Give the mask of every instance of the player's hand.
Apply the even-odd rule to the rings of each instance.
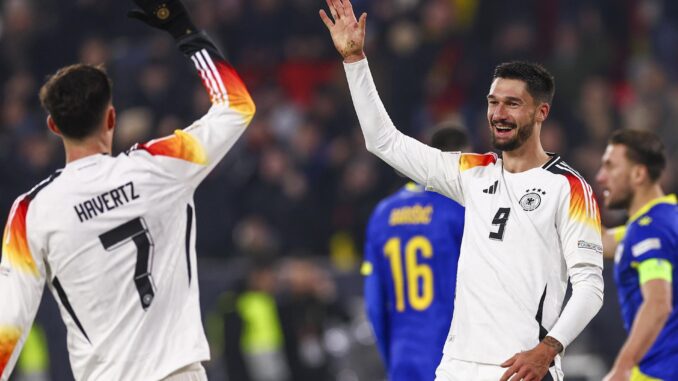
[[[140,20],[150,26],[159,29],[169,32],[175,39],[192,33],[197,30],[191,21],[184,5],[180,0],[132,0],[141,9],[133,9],[128,12],[128,17]]]
[[[364,48],[365,30],[367,14],[363,13],[357,21],[350,0],[326,0],[332,17],[331,19],[323,9],[319,11],[320,17],[330,32],[335,47],[342,56],[346,62],[357,62],[365,57],[363,49]]]
[[[541,381],[547,373],[550,365],[558,352],[553,349],[542,342],[531,350],[515,354],[513,357],[501,364],[501,367],[508,368],[499,381]]]

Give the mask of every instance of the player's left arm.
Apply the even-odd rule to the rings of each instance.
[[[41,299],[45,282],[45,267],[43,261],[35,254],[36,250],[31,250],[31,242],[27,236],[26,221],[29,201],[24,195],[14,202],[2,239],[2,250],[0,257],[0,380],[4,381],[8,380],[17,360],[29,332]]]
[[[556,218],[557,230],[572,286],[572,295],[560,316],[545,338],[534,349],[517,354],[501,365],[509,368],[500,381],[507,381],[514,373],[526,380],[539,380],[543,378],[555,357],[576,338],[602,307],[604,282],[602,277],[603,255],[599,209],[590,187],[585,181],[577,176],[569,178],[570,186],[562,195]]]
[[[643,299],[635,318],[628,337],[618,354],[612,369],[605,380],[610,381],[621,379],[630,375],[633,367],[639,364],[642,359],[652,346],[663,328],[673,309],[672,296],[672,278],[673,268],[670,241],[662,231],[661,227],[650,226],[638,227],[635,234],[626,238],[630,243],[632,254],[637,260],[635,265],[639,275],[639,281]]]
[[[369,222],[364,250],[364,261],[361,269],[361,273],[364,277],[364,289],[365,305],[367,316],[371,324],[376,340],[378,349],[384,361],[385,368],[388,369],[390,363],[389,352],[388,321],[387,302],[383,285],[383,280],[380,276],[379,262],[380,248],[375,245],[373,241],[375,235],[373,231],[375,224],[375,215],[373,215]]]

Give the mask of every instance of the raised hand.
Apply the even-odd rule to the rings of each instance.
[[[335,47],[342,56],[346,62],[353,62],[361,60],[365,57],[363,50],[364,46],[365,30],[367,14],[363,13],[357,21],[350,0],[326,0],[332,17],[331,19],[323,9],[319,11],[320,17],[330,32]]]

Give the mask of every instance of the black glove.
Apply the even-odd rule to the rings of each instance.
[[[134,9],[128,12],[128,17],[137,19],[155,28],[167,31],[176,39],[180,38],[193,33],[197,30],[191,20],[184,6],[180,0],[133,0],[135,4],[142,9]]]

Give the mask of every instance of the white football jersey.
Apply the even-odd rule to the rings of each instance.
[[[511,173],[503,170],[502,159],[493,154],[457,154],[448,154],[450,160],[448,174],[457,173],[457,181],[447,182],[442,175],[429,179],[428,188],[446,194],[466,207],[465,226],[458,269],[454,317],[444,351],[452,358],[492,364],[500,364],[518,352],[533,349],[554,325],[562,308],[568,280],[568,268],[584,263],[602,266],[599,211],[590,187],[581,176],[556,155],[541,167],[518,173]]]
[[[368,149],[397,170],[431,190],[450,197],[466,207],[465,224],[458,266],[454,314],[450,332],[444,350],[447,357],[487,364],[501,364],[518,352],[531,349],[553,328],[560,315],[569,276],[580,265],[595,267],[594,279],[602,281],[602,249],[599,210],[590,186],[558,156],[553,154],[544,166],[517,173],[504,171],[502,159],[493,153],[479,154],[446,153],[428,146],[399,132],[392,123],[378,96],[366,60],[344,65],[351,93]],[[592,316],[586,315],[583,324],[568,324],[574,330],[582,329]],[[553,336],[566,346],[569,340]],[[594,315],[600,306],[594,306]]]
[[[188,50],[214,103],[207,114],[191,126],[170,136],[139,145],[116,157],[103,154],[92,155],[70,163],[15,202],[5,229],[0,275],[0,379],[7,380],[34,318],[45,282],[59,302],[61,314],[67,328],[68,347],[73,373],[77,380],[158,380],[189,364],[209,359],[209,351],[200,316],[195,247],[196,229],[193,195],[197,186],[233,145],[254,116],[254,104],[240,78],[204,38],[199,35],[183,50]]]

